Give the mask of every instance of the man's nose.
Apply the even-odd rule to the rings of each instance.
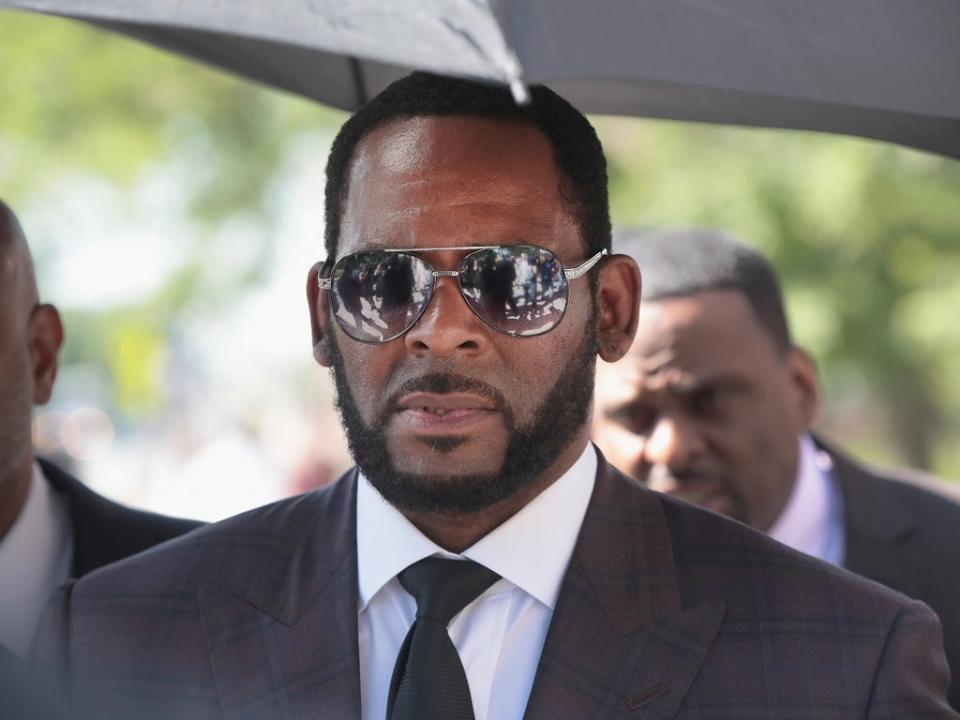
[[[473,355],[481,353],[489,344],[489,329],[471,310],[459,290],[456,277],[439,277],[431,301],[418,322],[404,335],[404,342],[408,352],[419,356],[430,354],[440,357],[451,357],[457,355]]]
[[[662,465],[672,471],[679,470],[689,466],[704,451],[703,438],[692,421],[670,416],[660,416],[644,445],[644,460],[649,466]]]

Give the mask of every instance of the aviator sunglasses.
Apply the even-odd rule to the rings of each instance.
[[[326,263],[319,273],[319,289],[330,291],[334,317],[347,336],[362,342],[384,343],[401,336],[416,324],[430,303],[438,277],[456,277],[461,295],[474,314],[493,329],[511,336],[522,337],[541,335],[555,328],[563,317],[568,299],[568,282],[586,274],[608,252],[604,248],[577,267],[566,268],[552,251],[533,245],[510,245],[506,246],[463,246],[459,247],[367,250],[349,254],[336,261],[328,275]],[[447,251],[470,251],[453,270],[438,270],[415,253]]]

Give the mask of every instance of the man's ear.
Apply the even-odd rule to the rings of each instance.
[[[618,360],[626,354],[631,346],[637,329],[642,280],[638,264],[630,257],[619,253],[608,257],[600,271],[599,284],[597,294],[598,316],[598,354],[604,361],[611,362]]]
[[[817,368],[815,362],[809,354],[802,348],[795,346],[790,349],[787,368],[791,387],[798,411],[798,421],[802,424],[801,431],[808,430],[813,424],[817,416],[820,405],[820,393]]]
[[[42,405],[48,402],[52,393],[58,369],[58,356],[64,337],[63,327],[59,313],[54,306],[47,304],[39,304],[32,310],[28,325],[28,339],[32,368],[34,389],[33,394],[33,404]]]
[[[306,289],[312,336],[313,354],[317,362],[324,367],[330,367],[332,361],[326,348],[325,334],[332,331],[330,320],[329,291],[321,290],[319,286],[319,280],[322,270],[326,267],[326,262],[318,262],[313,265],[308,273]]]

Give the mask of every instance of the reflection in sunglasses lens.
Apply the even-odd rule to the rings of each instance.
[[[339,261],[333,270],[333,310],[341,326],[349,336],[365,342],[385,342],[405,332],[416,320],[431,297],[433,279],[431,271],[421,259],[409,254],[372,251],[346,256]]]
[[[459,265],[459,285],[466,302],[482,320],[499,331],[516,336],[529,336],[541,334],[555,327],[564,314],[567,300],[567,282],[561,262],[547,250],[532,246],[506,246],[481,249],[466,256]],[[365,342],[386,342],[404,333],[416,323],[432,296],[435,281],[432,270],[426,261],[408,252],[369,251],[347,255],[335,264],[331,277],[333,286],[332,301],[334,315],[345,332],[355,339]]]
[[[497,329],[512,335],[537,335],[552,329],[561,319],[565,310],[567,295],[567,284],[562,265],[555,256],[544,249],[530,246],[511,246],[478,251],[467,256],[461,264],[460,284],[465,297],[480,318]]]

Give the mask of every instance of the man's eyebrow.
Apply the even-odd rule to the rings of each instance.
[[[707,389],[732,390],[742,389],[748,385],[745,379],[732,372],[724,372],[713,374],[698,375],[690,372],[671,374],[657,380],[652,387],[646,390],[651,394],[662,392],[669,392],[689,396]]]
[[[644,404],[644,401],[638,397],[632,397],[603,406],[602,413],[606,416],[612,417],[626,413],[635,408]]]
[[[680,383],[668,383],[668,387],[683,395],[694,395],[705,390],[730,390],[735,391],[745,389],[748,384],[745,379],[738,375],[731,373],[725,373],[700,377],[692,377],[689,381]]]

